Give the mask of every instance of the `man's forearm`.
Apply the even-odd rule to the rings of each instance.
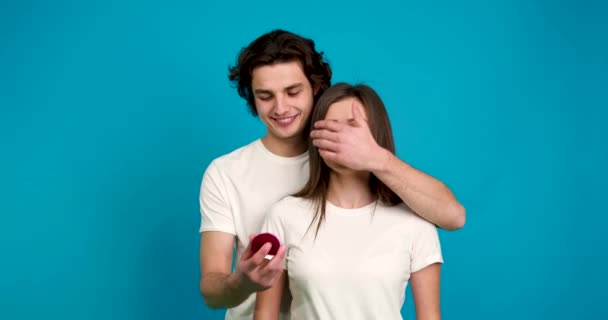
[[[440,181],[416,169],[399,159],[388,151],[384,150],[386,154],[383,154],[384,159],[375,171],[374,169],[372,173],[392,190],[418,215],[443,229],[454,230],[461,228],[465,224],[466,215],[464,207],[459,203],[447,186]]]
[[[200,285],[200,289],[206,304],[211,308],[215,309],[222,308],[231,308],[237,306],[249,297],[253,293],[243,289],[236,273],[227,274],[219,273],[208,273],[203,276]]]

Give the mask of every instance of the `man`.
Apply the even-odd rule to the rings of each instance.
[[[282,30],[277,30],[261,36],[240,52],[237,65],[231,68],[229,78],[235,83],[240,96],[246,99],[252,113],[260,117],[267,129],[267,134],[254,142],[216,159],[207,168],[202,182],[200,200],[202,218],[200,255],[201,275],[200,289],[206,304],[212,308],[229,308],[225,319],[251,319],[255,302],[255,292],[270,288],[283,271],[286,249],[283,245],[270,262],[264,259],[271,247],[267,244],[255,254],[249,250],[250,237],[259,231],[269,207],[281,198],[295,193],[303,187],[308,176],[307,140],[309,135],[324,158],[355,170],[370,171],[390,188],[417,214],[444,229],[455,230],[464,226],[465,211],[445,185],[436,179],[417,170],[400,160],[377,144],[365,122],[358,121],[347,124],[328,121],[319,121],[312,132],[308,132],[310,114],[317,98],[330,86],[331,70],[323,58],[323,54],[316,51],[313,41]],[[237,262],[232,272],[232,258],[235,245]]]

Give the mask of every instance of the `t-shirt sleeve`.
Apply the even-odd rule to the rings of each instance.
[[[201,186],[199,199],[200,205],[201,221],[200,232],[211,231],[220,231],[236,235],[233,215],[229,203],[224,183],[220,171],[215,162],[212,162],[207,169],[204,174]]]
[[[423,221],[418,228],[417,233],[413,240],[412,246],[411,265],[411,273],[416,272],[434,263],[443,263],[443,260],[437,228],[432,224],[426,221]]]

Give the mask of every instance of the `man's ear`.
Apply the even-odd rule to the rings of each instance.
[[[318,84],[314,86],[313,89],[313,96],[316,96],[320,89],[320,84]]]

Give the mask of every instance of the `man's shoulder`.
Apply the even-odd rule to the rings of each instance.
[[[244,168],[246,168],[248,164],[252,163],[256,157],[256,154],[259,152],[257,144],[259,144],[261,140],[257,139],[250,143],[212,160],[207,169],[207,171],[217,171],[226,173],[227,172],[231,172],[235,170],[239,171]]]
[[[216,158],[211,161],[205,170],[205,174],[204,175],[210,179],[219,179],[223,176],[229,176],[238,175],[247,168],[247,164],[250,164],[255,157],[256,150],[256,144],[260,140],[258,139],[229,153],[223,155]]]
[[[247,144],[228,153],[218,157],[213,160],[212,163],[217,166],[224,166],[232,163],[237,162],[249,161],[256,152],[257,145],[261,140],[257,139]]]

